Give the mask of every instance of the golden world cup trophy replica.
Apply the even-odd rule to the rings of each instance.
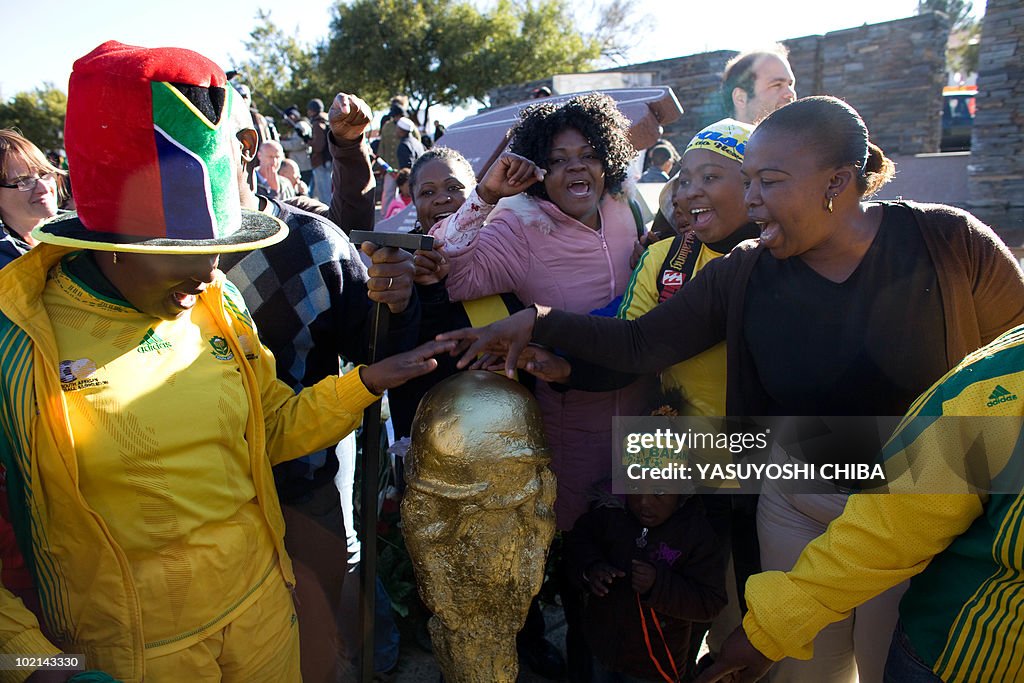
[[[542,582],[547,551],[554,534],[555,477],[548,468],[549,459],[539,409],[531,394],[517,383],[489,371],[462,372],[433,387],[420,402],[413,425],[406,474],[408,486],[402,505],[403,531],[423,600],[433,613],[429,628],[438,661],[447,683],[514,683],[519,672],[514,638],[525,622],[527,611]]]

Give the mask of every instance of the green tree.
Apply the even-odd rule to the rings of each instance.
[[[951,72],[958,72],[965,75],[978,71],[980,48],[981,26],[980,20],[974,20],[963,28],[951,35],[950,45],[947,49],[946,55],[947,69]],[[954,44],[954,34],[957,39]]]
[[[917,13],[920,14],[931,11],[938,11],[944,13],[949,17],[951,24],[953,30],[964,28],[973,21],[971,14],[973,8],[970,0],[918,0]]]
[[[67,103],[67,95],[50,83],[45,83],[42,87],[30,92],[17,93],[8,103],[0,103],[0,127],[13,127],[21,131],[23,135],[44,151],[63,147],[63,132]]]
[[[487,65],[490,71],[482,74],[488,81],[485,90],[500,85],[530,81],[560,73],[589,71],[601,53],[602,44],[597,38],[584,36],[577,29],[576,21],[564,0],[526,0],[519,2],[500,0],[494,11],[489,16],[495,49],[487,55]]]
[[[980,18],[973,17],[971,0],[918,0],[917,12],[920,14],[931,11],[940,11],[949,17],[951,31],[946,51],[946,70],[951,73],[959,72],[965,74],[977,71],[978,66],[981,25]]]
[[[533,80],[556,72],[588,69],[601,52],[598,42],[579,36],[565,0],[501,0],[493,10],[483,14],[465,0],[354,0],[336,5],[322,66],[340,88],[355,91],[376,107],[383,107],[394,93],[408,93],[416,117],[425,120],[432,105],[462,106],[474,100],[485,103],[487,90],[497,85]]]
[[[245,61],[236,61],[236,68],[240,73],[240,80],[249,85],[254,93],[254,102],[260,110],[269,115],[275,115],[271,105],[284,109],[294,102],[304,113],[306,102],[315,97],[320,97],[328,105],[336,92],[321,75],[320,64],[322,52],[319,46],[308,45],[287,34],[273,22],[270,11],[259,10],[256,16],[257,24],[244,44],[249,56]]]

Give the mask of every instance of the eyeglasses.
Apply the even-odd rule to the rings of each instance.
[[[39,181],[45,181],[49,183],[55,182],[56,174],[51,172],[41,175],[27,176],[16,179],[12,184],[0,183],[0,187],[10,189],[17,189],[23,192],[28,192],[35,189]]]

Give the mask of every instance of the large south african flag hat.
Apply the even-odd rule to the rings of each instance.
[[[149,49],[108,41],[75,62],[70,79],[64,139],[78,214],[44,224],[32,233],[41,242],[100,250],[151,253],[214,253],[250,250],[280,241],[288,233],[285,224],[268,214],[240,209],[236,172],[239,152],[232,110],[246,106],[229,85],[222,69],[209,59],[189,50],[177,48]]]

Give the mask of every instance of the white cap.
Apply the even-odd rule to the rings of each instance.
[[[399,118],[396,124],[399,129],[409,132],[412,132],[414,129],[414,125],[412,121],[405,117],[401,117],[403,118]]]

